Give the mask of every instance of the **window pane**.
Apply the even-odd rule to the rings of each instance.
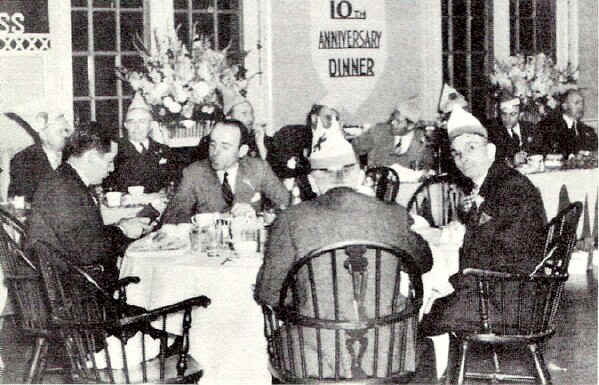
[[[484,18],[485,13],[485,6],[488,0],[471,0],[471,15],[476,18]]]
[[[73,92],[75,97],[82,96],[89,96],[88,73],[88,57],[83,57],[73,57]]]
[[[239,0],[217,0],[217,8],[220,9],[238,9],[239,7]]]
[[[116,85],[115,62],[115,56],[98,56],[94,58],[95,62],[95,96],[109,96],[116,95]]]
[[[89,101],[74,101],[74,116],[75,124],[78,125],[85,122],[89,122],[91,119],[91,110]]]
[[[533,19],[526,19],[520,18],[520,52],[524,54],[534,54],[535,49],[534,44],[534,24]]]
[[[443,82],[448,83],[452,83],[452,79],[450,77],[449,65],[448,60],[448,55],[444,54],[443,57]]]
[[[467,84],[467,73],[466,58],[466,54],[453,54],[454,62],[454,84],[458,87],[465,87]]]
[[[447,16],[448,14],[448,0],[442,0],[441,3],[442,16]]]
[[[218,33],[219,49],[224,49],[228,45],[230,45],[230,52],[235,53],[237,57],[235,62],[238,62],[240,49],[239,35],[239,19],[237,15],[229,14],[220,14],[218,17]]]
[[[203,36],[209,37],[212,42],[214,42],[214,25],[213,14],[193,14],[193,23],[196,24],[196,32]]]
[[[120,4],[121,8],[139,8],[143,7],[143,0],[119,0],[121,1]]]
[[[177,9],[187,9],[188,4],[188,0],[174,0],[174,8]]]
[[[472,113],[478,118],[482,120],[486,120],[486,114],[488,91],[486,88],[474,88],[472,91]]]
[[[187,13],[175,13],[175,19],[174,21],[177,28],[178,37],[185,45],[189,46],[189,26],[187,20]]]
[[[101,100],[96,102],[96,121],[102,125],[106,132],[116,137],[118,134],[118,100]]]
[[[115,42],[116,36],[116,31],[115,12],[94,12],[93,20],[94,24],[94,49],[97,51],[112,51],[116,50],[116,46]]]
[[[87,13],[84,11],[71,11],[72,25],[72,47],[73,51],[87,51],[88,47],[88,32]]]
[[[519,45],[518,38],[519,34],[518,23],[518,19],[514,17],[510,17],[510,55],[515,55],[519,53]]]
[[[453,51],[466,51],[466,28],[467,18],[461,17],[459,18],[453,18]]]
[[[135,49],[134,43],[137,39],[136,36],[143,40],[143,16],[142,12],[121,12],[121,27],[120,25],[121,32],[121,51],[134,51]]]
[[[476,17],[471,20],[471,51],[484,51],[485,49],[486,25],[486,21],[483,15],[479,17]]]
[[[211,7],[213,7],[214,1],[215,0],[192,0],[192,5],[193,9],[207,9]]]
[[[467,0],[452,0],[452,8],[453,16],[467,16]]]
[[[114,8],[114,2],[117,0],[93,0],[93,6],[96,7],[103,7]]]
[[[71,6],[75,7],[86,6],[87,6],[87,0],[71,0]]]

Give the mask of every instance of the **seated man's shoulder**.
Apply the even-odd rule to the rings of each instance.
[[[190,164],[183,169],[183,175],[185,178],[185,175],[195,176],[199,174],[203,174],[211,172],[211,167],[208,159],[201,159],[203,160],[198,160]]]
[[[43,151],[43,150],[39,144],[33,144],[18,152],[13,156],[12,161],[16,162],[20,162],[38,157]]]

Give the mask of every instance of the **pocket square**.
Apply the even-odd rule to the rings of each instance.
[[[480,216],[479,221],[479,225],[482,225],[488,222],[493,219],[492,217],[483,211]]]
[[[256,192],[252,197],[251,199],[251,203],[253,203],[257,202],[261,200],[261,194],[260,192]]]
[[[159,160],[159,164],[165,164],[167,163],[167,159],[166,158],[162,158]]]

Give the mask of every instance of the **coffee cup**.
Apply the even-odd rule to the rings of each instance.
[[[106,199],[106,203],[108,207],[116,207],[120,206],[122,193],[120,192],[110,191],[112,192],[107,192],[105,195]]]
[[[533,155],[529,155],[527,158],[527,160],[530,166],[535,169],[538,170],[541,168],[541,164],[543,160],[543,155],[537,154]]]

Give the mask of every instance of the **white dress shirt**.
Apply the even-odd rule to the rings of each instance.
[[[129,140],[140,154],[142,153],[144,149],[147,150],[149,149],[149,140],[146,138],[147,139],[141,142],[133,141]]]
[[[414,136],[414,131],[412,130],[406,134],[402,136],[394,136],[394,148],[395,148],[401,139],[401,144],[399,149],[400,150],[395,153],[402,154],[403,154],[407,152],[410,146]]]
[[[53,170],[56,170],[60,165],[62,162],[62,152],[57,152],[49,150],[42,146],[42,147],[51,166]]]
[[[519,147],[523,146],[522,145],[522,136],[519,123],[516,123],[508,132],[511,137],[514,138],[514,134],[517,134],[519,138]]]

